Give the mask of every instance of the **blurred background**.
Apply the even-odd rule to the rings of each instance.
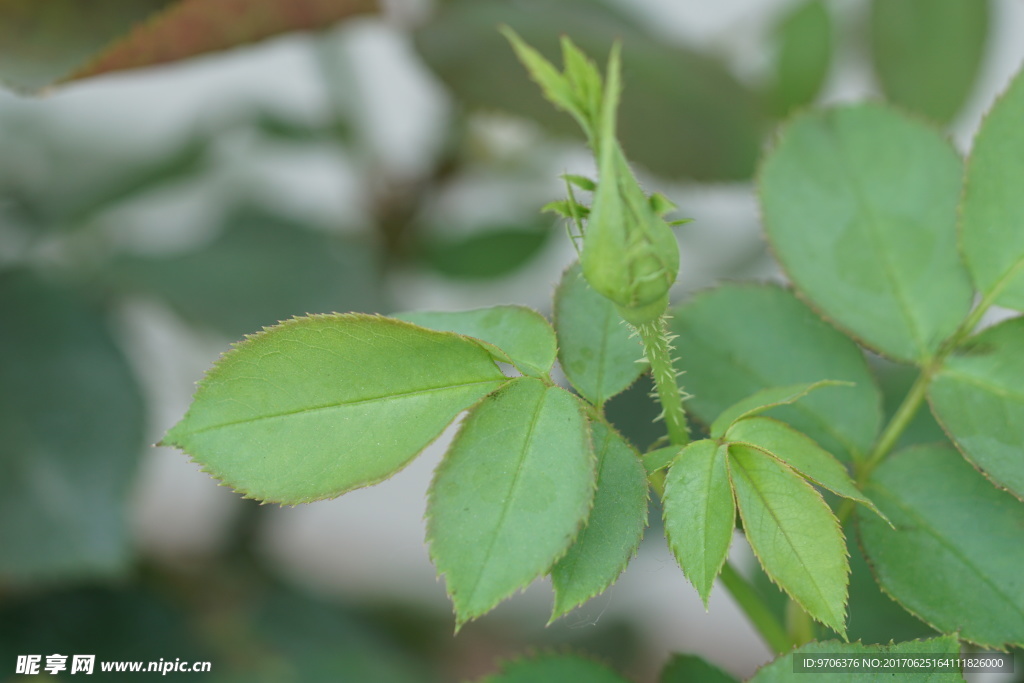
[[[666,549],[656,509],[638,557],[611,590],[547,628],[551,591],[543,580],[453,637],[454,619],[423,542],[424,493],[451,431],[390,482],[296,509],[259,505],[219,486],[181,452],[152,445],[185,413],[197,380],[231,342],[294,314],[337,311],[456,310],[503,303],[525,304],[550,315],[552,287],[575,256],[563,226],[537,209],[564,194],[559,173],[594,173],[574,121],[545,104],[495,27],[505,22],[552,57],[563,31],[601,62],[615,37],[624,40],[623,144],[648,189],[663,192],[696,221],[677,230],[683,259],[675,299],[724,279],[782,280],[761,236],[753,185],[759,155],[779,123],[799,107],[873,98],[887,99],[943,127],[964,151],[985,110],[1024,60],[1024,4],[1019,0],[718,0],[390,0],[375,13],[168,65],[76,81],[32,97],[0,91],[0,657],[0,680],[12,680],[16,654],[91,653],[104,660],[209,660],[214,670],[203,681],[342,681],[411,683],[474,680],[495,670],[499,660],[549,648],[589,652],[638,682],[652,681],[671,651],[698,653],[736,676],[748,676],[771,655],[722,590],[715,589],[708,614]],[[851,601],[873,606],[851,621],[851,639],[885,643],[930,633],[879,593],[865,567],[855,565]],[[612,418],[641,450],[659,436],[643,380],[609,405]],[[756,574],[748,549],[738,542],[733,557]],[[908,374],[894,366],[885,375],[895,392]],[[10,57],[0,43],[0,82]]]

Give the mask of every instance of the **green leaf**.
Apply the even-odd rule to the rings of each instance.
[[[296,313],[324,313],[338,310],[372,312],[385,306],[378,283],[377,258],[372,248],[355,240],[327,234],[292,219],[253,207],[240,207],[226,218],[224,231],[211,243],[195,251],[161,257],[121,257],[102,276],[106,284],[128,293],[142,293],[162,299],[187,321],[221,331],[233,339],[290,317]]]
[[[724,437],[730,442],[753,447],[776,458],[817,484],[840,496],[859,502],[880,515],[875,505],[858,490],[845,467],[829,453],[808,437],[783,423],[767,417],[750,417],[737,422],[731,426]]]
[[[928,394],[934,414],[966,458],[998,486],[1006,488],[1018,498],[1024,499],[1024,367],[1024,318],[1016,318],[985,330],[948,358],[930,385]]]
[[[750,683],[787,683],[810,679],[827,683],[859,683],[866,680],[895,676],[899,674],[885,674],[875,671],[869,673],[846,671],[821,671],[803,667],[798,668],[804,657],[819,658],[832,654],[850,656],[877,658],[881,660],[926,655],[960,657],[959,642],[955,636],[943,636],[927,640],[920,640],[884,645],[868,645],[835,641],[813,642],[804,645],[764,666],[750,679]],[[939,672],[917,671],[910,673],[904,671],[903,675],[916,682],[929,683],[946,683],[963,682],[963,676],[957,672]]]
[[[580,267],[577,262],[565,272],[555,294],[554,311],[555,326],[560,347],[558,353],[562,368],[575,389],[585,398],[596,405],[600,405],[632,384],[647,368],[646,363],[640,362],[643,354],[639,340],[634,339],[613,303],[593,290],[582,276]]]
[[[737,679],[727,674],[717,667],[697,656],[675,653],[662,670],[658,683],[737,683]]]
[[[1024,176],[1024,134],[1019,123],[1024,117],[1024,70],[1016,76],[1005,93],[998,99],[981,125],[968,161],[961,212],[961,245],[967,265],[975,284],[987,301],[1019,310],[1024,310],[1024,232],[1019,227],[1024,224],[1024,199],[1019,191],[1019,179]]]
[[[729,447],[729,472],[746,536],[766,573],[814,618],[845,637],[846,604],[849,567],[844,537],[836,519],[820,495],[798,474],[774,458],[752,449],[734,445]]]
[[[897,527],[895,531],[872,515],[859,515],[859,527],[864,550],[882,588],[908,610],[942,633],[958,632],[963,640],[999,649],[1005,644],[1024,645],[1024,548],[1020,540],[1024,523],[1024,503],[994,488],[949,447],[921,446],[897,453],[874,472],[865,490]]]
[[[452,332],[481,340],[485,348],[498,360],[513,364],[523,373],[535,376],[546,376],[553,366],[557,353],[555,333],[545,318],[534,310],[521,306],[505,305],[460,312],[411,312],[396,314],[395,318],[436,330]]]
[[[599,663],[580,656],[554,654],[546,653],[532,658],[503,663],[500,673],[482,679],[479,683],[565,683],[569,682],[582,683],[628,683],[625,679]]]
[[[829,380],[821,380],[817,382],[762,389],[734,404],[721,413],[712,424],[710,430],[711,437],[716,439],[722,436],[732,424],[744,418],[758,415],[773,408],[794,403],[817,389],[828,386],[852,386],[852,383]]]
[[[493,226],[465,237],[454,238],[446,237],[429,237],[422,240],[419,249],[423,262],[443,275],[454,279],[475,280],[499,278],[515,272],[536,256],[547,242],[552,231],[548,223],[523,228]]]
[[[654,450],[644,454],[642,457],[643,464],[649,476],[669,466],[682,451],[682,447],[674,445]]]
[[[494,606],[546,572],[565,554],[589,513],[594,496],[595,467],[589,432],[578,400],[565,391],[532,378],[517,379],[476,407],[470,414],[437,472],[429,493],[427,534],[431,555],[439,573],[443,574],[456,611],[457,627],[490,611]]]
[[[938,131],[882,105],[864,104],[802,114],[786,127],[762,167],[760,186],[761,205],[768,237],[780,262],[792,280],[818,310],[872,348],[897,359],[925,363],[958,326],[971,306],[973,292],[956,248],[957,203],[961,189],[962,162],[950,143]]]
[[[961,109],[972,90],[986,46],[990,9],[988,0],[873,0],[871,8],[870,27],[872,52],[876,73],[885,96],[899,105],[943,123],[949,122]]]
[[[52,84],[118,70],[169,62],[254,41],[283,32],[324,27],[346,17],[375,10],[377,4],[371,0],[348,0],[344,2],[329,2],[325,0],[263,0],[247,3],[242,11],[230,0],[97,0],[86,5],[74,0],[48,0],[45,4],[29,0],[5,0],[0,5],[0,80],[16,90],[37,91]]]
[[[0,275],[0,397],[0,549],[0,581],[8,583],[116,573],[126,568],[129,558],[129,538],[124,513],[143,443],[144,401],[126,359],[109,332],[100,313],[73,290],[51,286],[26,273],[10,270]]]
[[[294,318],[249,337],[223,356],[205,376],[185,417],[169,431],[162,444],[182,448],[214,476],[254,499],[292,504],[334,497],[353,489],[382,481],[401,469],[424,448],[461,412],[507,382],[487,352],[474,341],[449,333],[439,333],[391,319],[359,314],[335,314]]]
[[[881,424],[881,398],[863,355],[853,342],[817,317],[811,310],[788,291],[775,286],[761,287],[731,284],[698,295],[675,311],[671,324],[680,365],[687,372],[679,380],[693,396],[687,403],[693,414],[708,424],[732,405],[763,389],[829,379],[851,382],[853,387],[822,387],[796,403],[771,410],[769,414],[790,424],[844,460],[858,460],[870,449]]]
[[[775,36],[777,54],[775,58],[773,79],[767,94],[769,104],[774,114],[781,118],[795,109],[812,103],[826,81],[833,51],[833,39],[832,22],[827,4],[822,0],[811,0],[800,4],[786,14],[776,29]]]
[[[674,461],[666,477],[663,510],[666,535],[670,546],[684,573],[700,594],[706,609],[713,583],[726,559],[734,528],[736,507],[729,481],[727,466],[727,449],[710,440],[701,440],[689,444]]]
[[[552,621],[605,590],[614,583],[636,552],[647,524],[648,490],[646,474],[638,455],[621,436],[601,422],[591,421],[591,428],[597,463],[597,488],[589,518],[565,556],[554,565],[551,574],[555,597],[552,615]]]
[[[446,3],[415,35],[416,46],[427,64],[466,106],[476,109],[500,110],[535,120],[553,133],[580,137],[575,121],[552,108],[539,92],[496,27],[506,23],[549,61],[557,58],[562,34],[570,37],[584,52],[603,62],[613,41],[621,38],[630,94],[622,103],[619,132],[628,156],[657,174],[711,180],[746,179],[752,176],[760,145],[763,121],[755,95],[716,60],[667,43],[628,23],[595,0],[562,0],[556,3],[534,0],[513,3],[466,1]],[[665,144],[664,131],[672,131],[672,145]]]

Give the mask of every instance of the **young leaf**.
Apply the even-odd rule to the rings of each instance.
[[[961,217],[961,244],[967,266],[978,289],[986,299],[1000,305],[1024,311],[1024,232],[1019,227],[1024,224],[1024,197],[1020,191],[1020,178],[1024,176],[1024,131],[1019,123],[1024,117],[1024,69],[1015,77],[1007,90],[997,101],[981,125],[968,161]]]
[[[405,466],[459,414],[507,381],[488,354],[475,341],[449,333],[439,333],[391,319],[359,314],[334,314],[295,318],[253,335],[224,355],[205,376],[185,417],[167,433],[162,443],[183,449],[213,475],[253,499],[292,504],[334,497],[352,489],[380,482]]]
[[[586,522],[567,554],[554,565],[551,575],[555,596],[552,621],[605,590],[615,582],[637,550],[647,524],[648,490],[646,474],[638,455],[621,436],[601,422],[591,421],[591,428],[597,463],[597,487],[592,508]]]
[[[855,657],[860,661],[867,659],[889,660],[892,664],[898,664],[900,659],[931,655],[943,659],[957,658],[961,655],[959,641],[953,634],[925,640],[920,640],[884,645],[869,645],[836,641],[810,642],[776,659],[759,670],[749,683],[788,683],[809,678],[818,683],[860,683],[864,681],[897,676],[899,673],[881,674],[876,670],[853,667],[823,671],[809,668],[802,664],[808,658],[814,660],[834,655]],[[916,683],[962,683],[964,679],[959,671],[940,672],[927,670],[909,670],[894,668],[894,672],[901,672]]]
[[[800,475],[774,458],[756,450],[736,445],[729,447],[729,472],[746,536],[766,573],[814,618],[845,637],[846,604],[849,567],[844,537],[836,519],[823,499]]]
[[[676,653],[672,657],[662,670],[659,679],[659,683],[738,683],[737,679],[727,674],[717,667],[697,656]]]
[[[555,294],[554,311],[555,328],[560,347],[558,351],[561,366],[572,385],[582,396],[595,405],[601,405],[610,398],[626,389],[646,370],[646,364],[639,362],[643,355],[639,340],[634,338],[611,302],[590,288],[576,263],[565,272]]]
[[[605,666],[581,656],[545,653],[534,657],[503,663],[500,673],[482,679],[478,683],[565,683],[569,682],[586,683],[627,683],[627,681]]]
[[[777,117],[783,117],[795,109],[811,103],[819,92],[827,77],[833,50],[832,22],[827,4],[822,0],[811,0],[798,5],[783,18],[776,30],[777,51],[774,67],[774,79],[767,94],[769,105]]]
[[[696,296],[675,311],[670,324],[681,365],[686,371],[684,382],[692,397],[687,403],[693,414],[708,424],[731,405],[763,389],[814,382],[828,378],[849,382],[854,386],[822,387],[794,404],[773,409],[768,413],[809,435],[829,451],[846,461],[859,459],[870,449],[881,424],[881,396],[862,353],[852,341],[824,322],[790,292],[779,287],[729,284]]]
[[[395,318],[436,330],[451,332],[479,339],[495,359],[512,364],[524,374],[536,376],[546,376],[553,366],[557,352],[555,333],[545,318],[537,312],[522,306],[506,305],[460,312],[410,312],[395,314]]]
[[[773,408],[794,403],[817,389],[828,386],[852,386],[851,383],[831,380],[821,380],[817,382],[762,389],[734,404],[722,412],[711,425],[710,436],[716,439],[722,436],[732,424],[744,418],[760,414]]]
[[[594,497],[595,467],[589,432],[578,400],[565,391],[532,378],[517,379],[473,409],[437,471],[429,493],[427,534],[431,555],[439,573],[443,574],[456,611],[457,627],[490,611],[494,606],[547,571],[566,552],[586,518]]]
[[[727,449],[710,440],[701,440],[689,444],[673,463],[666,477],[663,510],[666,535],[670,546],[684,573],[700,594],[706,609],[713,583],[726,559],[735,524],[735,506],[727,469]]]
[[[679,446],[669,446],[654,450],[644,454],[642,458],[643,465],[649,476],[661,470],[670,466],[675,459],[679,455],[683,448]]]
[[[32,0],[7,0],[0,5],[0,80],[17,90],[34,92],[53,84],[114,71],[174,61],[255,41],[283,32],[325,27],[349,16],[377,10],[374,0],[348,0],[344,2],[326,2],[322,0],[259,0],[239,6],[230,0],[107,0],[101,4],[85,4],[72,0],[47,0],[45,6]]]
[[[892,529],[872,515],[859,515],[859,527],[863,548],[882,588],[905,608],[941,632],[958,632],[961,638],[980,645],[1001,649],[1006,645],[1024,646],[1024,544],[1020,543],[1024,524],[1024,503],[996,489],[949,447],[923,446],[902,451],[883,463],[873,474],[865,490],[897,527]]]
[[[761,168],[760,196],[767,234],[781,263],[795,284],[819,310],[872,348],[898,359],[923,363],[935,353],[943,341],[955,331],[971,306],[973,293],[956,247],[957,200],[960,194],[962,163],[952,146],[938,131],[893,110],[874,103],[803,114],[787,126]]]
[[[929,386],[929,399],[936,417],[964,455],[995,483],[1024,501],[1024,364],[1024,318],[1015,318],[985,330],[969,341],[967,346],[948,358]]]
[[[0,399],[0,543],[0,580],[9,585],[61,578],[118,574],[130,563],[130,537],[124,509],[136,475],[136,466],[142,452],[145,411],[143,398],[128,361],[111,334],[102,313],[76,291],[55,287],[23,271],[9,268],[0,275]]]
[[[883,91],[888,99],[908,109],[922,114],[940,123],[947,123],[959,112],[972,90],[985,49],[990,11],[989,0],[874,0],[871,6],[870,29],[875,70]]]
[[[781,422],[765,417],[751,417],[737,422],[730,427],[725,436],[729,442],[753,447],[776,458],[817,484],[840,496],[859,502],[884,518],[874,504],[859,491],[843,465],[810,438]]]

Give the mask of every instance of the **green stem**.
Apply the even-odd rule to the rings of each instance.
[[[683,446],[689,443],[690,439],[682,397],[678,384],[671,354],[670,338],[666,335],[666,316],[661,316],[657,320],[642,324],[636,327],[643,344],[645,356],[649,362],[658,397],[661,404],[668,434],[672,444]]]
[[[792,648],[792,644],[784,628],[763,600],[754,587],[727,562],[723,567],[720,576],[723,584],[768,644],[776,654],[784,654]]]

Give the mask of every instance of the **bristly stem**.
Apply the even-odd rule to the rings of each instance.
[[[645,356],[651,366],[651,370],[667,431],[672,444],[682,446],[688,444],[690,440],[682,394],[679,387],[671,353],[673,349],[666,327],[666,315],[635,327],[642,341]]]

